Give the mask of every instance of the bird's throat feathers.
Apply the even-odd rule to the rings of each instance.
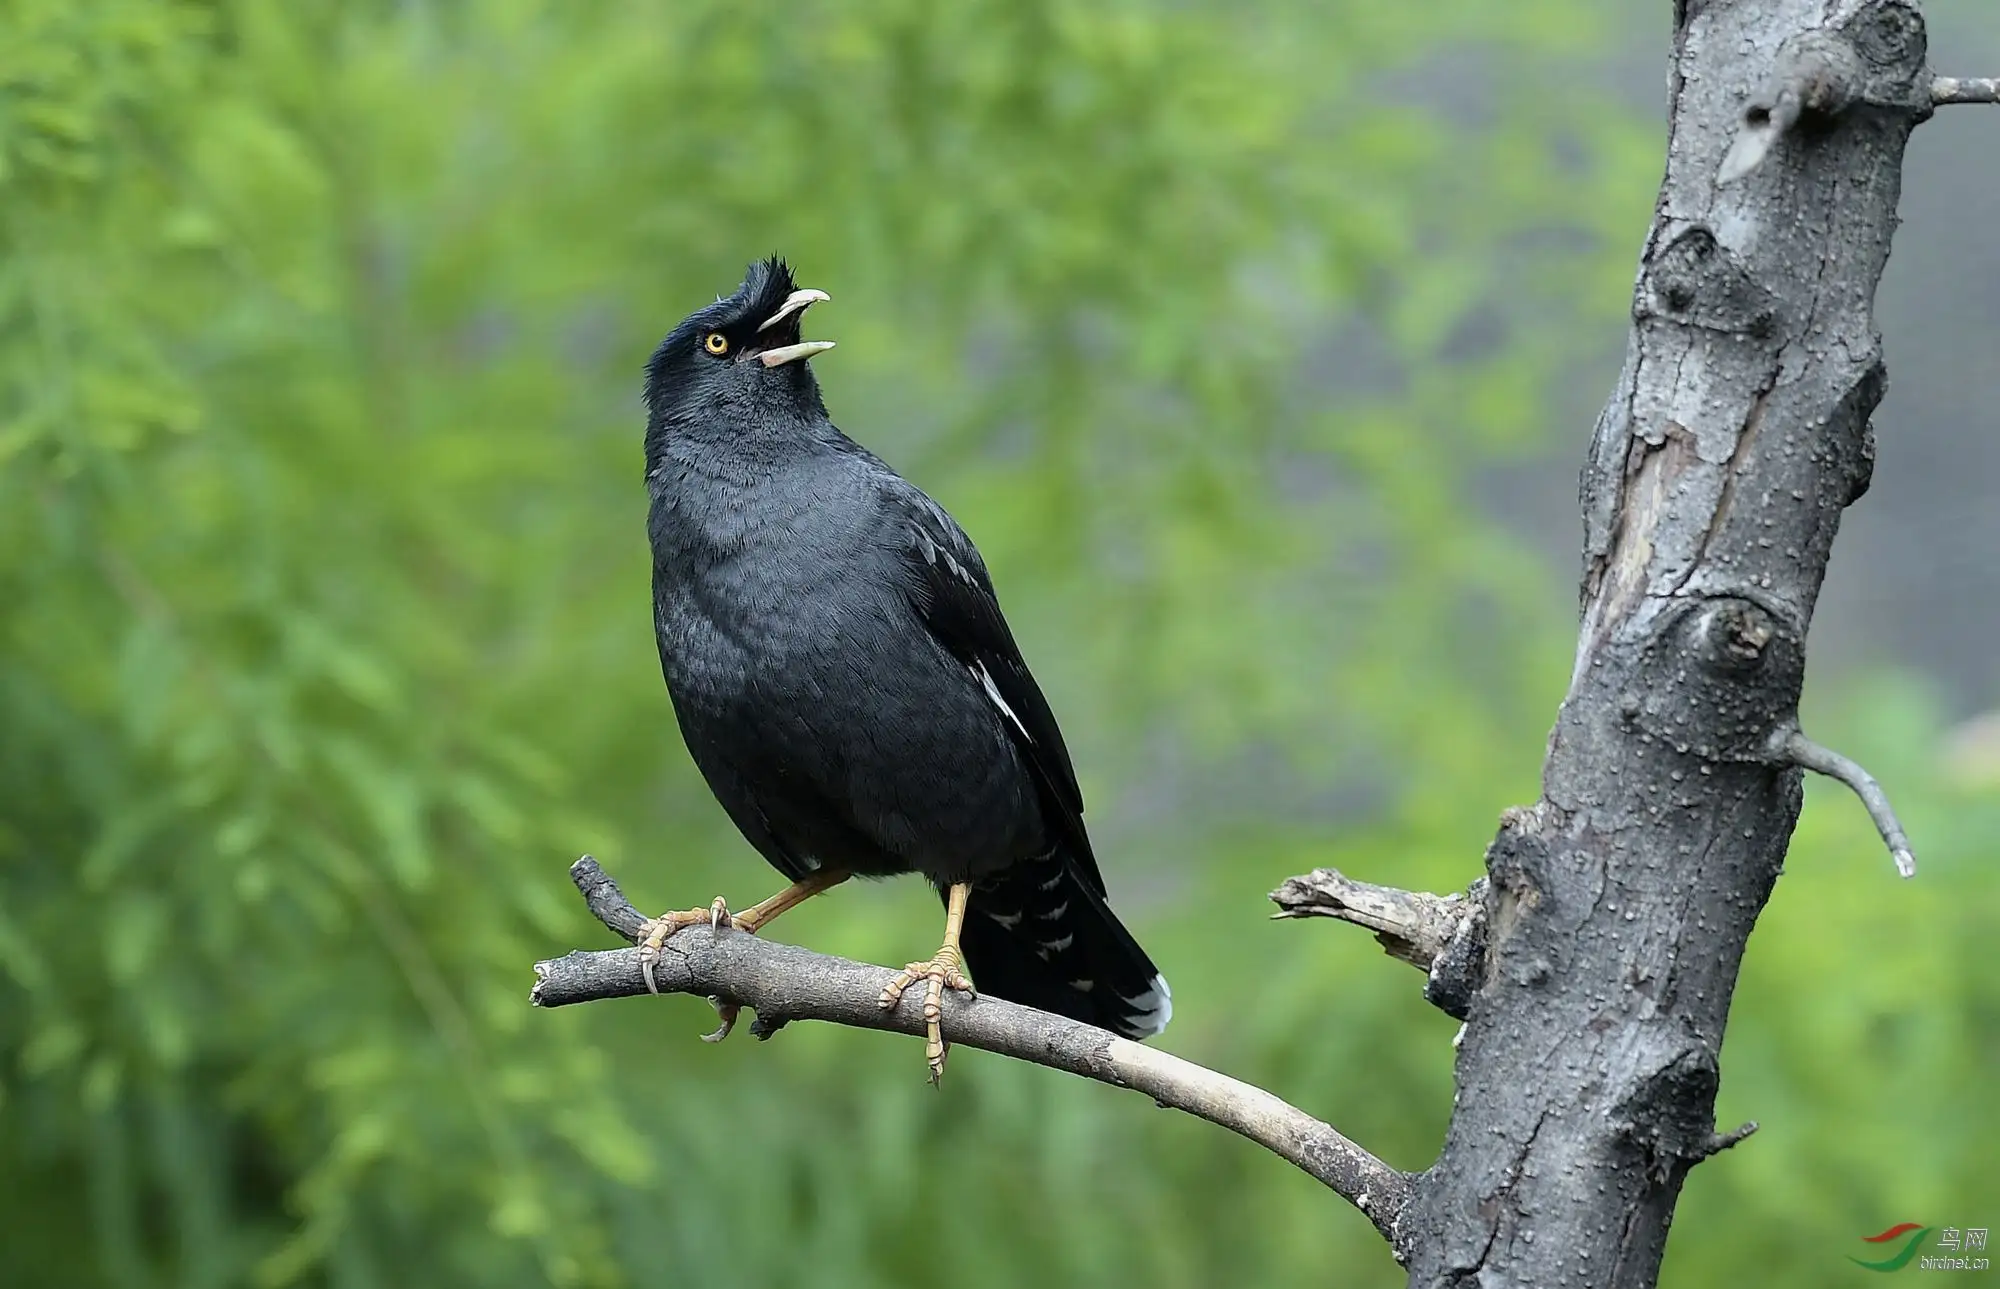
[[[823,449],[842,438],[831,423],[814,384],[808,401],[794,395],[763,391],[719,392],[698,407],[649,411],[645,448],[649,476],[668,462],[716,476],[747,479],[763,469],[805,453]]]

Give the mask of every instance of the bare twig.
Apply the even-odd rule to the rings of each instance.
[[[1755,1121],[1749,1121],[1726,1133],[1717,1133],[1710,1136],[1700,1149],[1700,1158],[1705,1159],[1732,1148],[1759,1130],[1759,1124]]]
[[[945,998],[943,1027],[946,1040],[1143,1092],[1163,1107],[1182,1110],[1240,1134],[1299,1167],[1359,1208],[1388,1239],[1404,1205],[1411,1180],[1323,1123],[1266,1091],[1159,1050],[1132,1042],[1095,1027],[991,997],[953,996]],[[693,927],[668,939],[654,973],[660,990],[717,1000],[718,1008],[750,1007],[759,1014],[754,1033],[767,1034],[789,1020],[815,1020],[915,1035],[923,1035],[922,999],[912,992],[895,1010],[883,1010],[876,1002],[892,971],[758,938],[733,928]],[[535,966],[534,1005],[552,1007],[648,993],[637,949],[573,953]],[[571,867],[572,879],[599,920],[627,941],[637,940],[645,920],[593,858],[585,856]]]
[[[1891,803],[1878,781],[1856,762],[1816,743],[1794,728],[1783,734],[1777,742],[1777,752],[1782,759],[1805,769],[1836,779],[1850,788],[1862,802],[1889,849],[1899,874],[1907,879],[1915,874],[1915,862],[1909,841]]]
[[[2000,104],[2000,78],[1975,78],[1935,77],[1931,85],[1931,101],[1938,106],[1961,104]]]

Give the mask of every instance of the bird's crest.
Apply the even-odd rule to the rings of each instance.
[[[730,302],[743,317],[761,320],[774,314],[796,289],[792,271],[781,257],[774,255],[749,265],[742,283]]]

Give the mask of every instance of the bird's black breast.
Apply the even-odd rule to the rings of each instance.
[[[718,475],[691,464],[668,462],[653,472],[651,517],[656,625],[662,665],[684,737],[699,768],[742,831],[774,865],[791,874],[824,864],[871,875],[917,871],[943,884],[996,871],[1037,850],[1044,828],[1034,780],[1001,719],[968,668],[935,640],[911,603],[898,516],[885,502],[865,460],[829,451],[809,452],[746,475]]]

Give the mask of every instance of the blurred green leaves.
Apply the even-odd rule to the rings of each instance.
[[[730,831],[681,752],[649,640],[636,389],[642,360],[667,326],[774,250],[835,297],[812,324],[842,344],[819,368],[838,420],[950,505],[979,541],[1078,758],[1113,887],[1176,982],[1172,1047],[1273,1087],[1407,1167],[1429,1159],[1449,1107],[1449,1026],[1363,937],[1259,922],[1261,891],[1316,862],[1444,890],[1468,880],[1500,806],[1527,799],[1569,655],[1566,578],[1539,568],[1484,511],[1484,472],[1558,438],[1549,393],[1617,329],[1659,146],[1570,75],[1602,39],[1590,4],[959,4],[303,4],[12,1],[0,9],[0,1178],[9,1285],[631,1285],[672,1274],[743,1285],[1398,1282],[1369,1225],[1249,1146],[1111,1092],[965,1053],[934,1097],[907,1042],[809,1029],[708,1049],[698,1003],[529,1012],[527,963],[601,938],[562,879],[569,858],[594,850],[645,905],[761,897],[776,880]],[[1966,1080],[1993,1057],[1994,1010],[1939,967],[1994,924],[1971,879],[1976,798],[1903,801],[1954,934],[1922,945],[1923,999],[1966,1036],[1937,1067],[1880,1067],[1903,993],[1872,994],[1924,925],[1901,889],[1886,912],[1865,821],[1816,794],[1794,869],[1853,855],[1854,873],[1789,878],[1754,948],[1725,1086],[1768,1125],[1755,1143],[1697,1174],[1670,1261],[1706,1269],[1763,1213],[1800,1244],[1891,1204],[1998,1199],[1960,1150],[1896,1174],[1805,1138],[1896,1082],[1918,1103],[1981,1114]],[[844,891],[787,919],[787,937],[888,962],[934,932],[932,896],[910,883]],[[1855,709],[1891,784],[1922,779],[1930,724],[1900,691]],[[1817,940],[1856,899],[1890,948],[1842,956]],[[1814,1188],[1737,1181],[1811,1163]]]

